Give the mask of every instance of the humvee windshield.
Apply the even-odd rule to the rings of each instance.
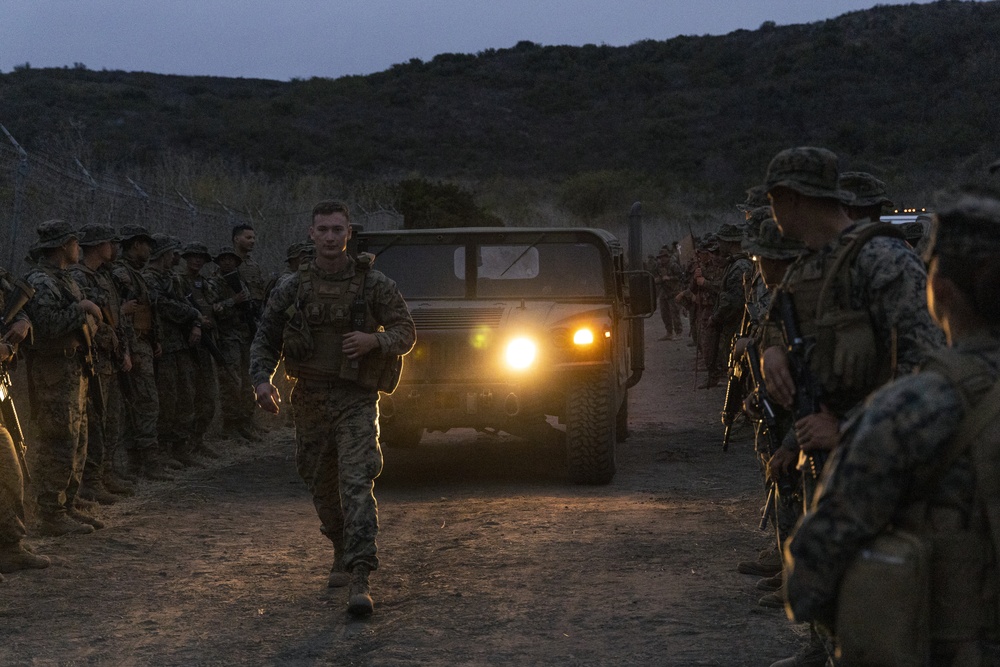
[[[375,267],[394,280],[407,298],[589,298],[604,299],[608,296],[600,250],[590,243],[563,243],[524,245],[459,245],[453,244],[431,245],[389,245],[383,248],[376,246],[368,248],[377,255]],[[466,262],[466,251],[475,254],[476,262]],[[466,289],[470,282],[475,286],[474,292]]]

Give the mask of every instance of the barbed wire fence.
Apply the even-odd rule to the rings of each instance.
[[[143,225],[152,233],[165,233],[180,237],[182,242],[197,241],[207,244],[213,254],[220,248],[230,246],[232,227],[244,223],[252,225],[258,233],[258,244],[254,252],[255,259],[269,272],[281,271],[288,244],[305,239],[312,201],[294,202],[291,211],[272,211],[248,210],[241,202],[201,201],[176,189],[165,191],[165,186],[153,186],[121,174],[94,174],[76,157],[59,157],[26,149],[0,124],[0,198],[0,243],[4,244],[0,259],[7,269],[20,276],[27,268],[26,254],[36,238],[35,228],[43,221],[56,218],[63,219],[78,227],[90,223],[109,224],[116,228],[129,224]],[[403,227],[402,217],[394,208],[346,196],[354,211],[353,222],[369,230],[398,229]]]

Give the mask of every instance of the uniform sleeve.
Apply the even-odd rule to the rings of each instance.
[[[168,273],[164,274],[149,272],[150,297],[157,310],[158,316],[169,322],[183,326],[200,319],[200,312],[185,300],[180,284]]]
[[[78,302],[70,302],[60,289],[57,283],[41,270],[28,273],[26,280],[36,291],[33,297],[25,306],[25,310],[32,323],[35,336],[44,340],[58,338],[72,334],[82,329],[86,320],[85,312]]]
[[[897,353],[897,377],[908,375],[921,365],[930,353],[944,346],[945,340],[943,332],[933,320],[928,310],[926,294],[927,275],[922,261],[902,240],[885,237],[875,237],[861,249],[855,264],[856,275],[852,280],[853,285],[867,285],[867,293],[862,296],[868,306],[881,354],[890,354],[885,345],[895,337]]]
[[[380,348],[384,353],[392,355],[405,355],[411,350],[415,342],[415,328],[407,305],[394,281],[379,272],[370,271],[368,279],[371,283],[369,291],[372,312],[376,321],[385,330],[376,333]]]
[[[289,319],[288,310],[294,303],[298,291],[299,279],[298,273],[293,273],[279,280],[267,302],[250,349],[250,366],[249,371],[254,388],[264,382],[269,382],[281,357],[283,331]]]
[[[912,482],[914,469],[925,466],[943,451],[962,418],[962,404],[954,389],[941,375],[928,372],[896,381],[874,394],[861,414],[848,429],[834,453],[816,496],[814,508],[806,514],[786,548],[788,600],[797,621],[817,621],[830,625],[835,612],[837,591],[843,574],[865,543],[885,528],[900,507]]]

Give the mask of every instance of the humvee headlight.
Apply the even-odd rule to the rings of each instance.
[[[594,332],[588,328],[582,328],[575,331],[573,335],[573,344],[581,346],[594,344]]]
[[[519,370],[523,370],[529,367],[534,363],[537,353],[537,346],[532,340],[525,338],[517,338],[510,341],[506,347],[505,358],[508,365],[513,368]]]

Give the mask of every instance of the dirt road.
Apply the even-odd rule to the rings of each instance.
[[[727,665],[764,665],[795,652],[800,637],[780,612],[756,606],[755,579],[736,573],[734,565],[768,543],[757,527],[761,494],[747,430],[738,431],[728,454],[720,452],[722,389],[694,391],[692,380],[693,351],[682,341],[659,342],[657,321],[647,322],[647,372],[630,397],[632,437],[619,447],[619,474],[609,487],[577,487],[567,483],[560,451],[508,437],[461,431],[429,435],[416,451],[385,451],[385,470],[376,487],[381,516],[380,567],[372,580],[377,613],[367,622],[346,616],[346,592],[324,587],[332,553],[294,468],[292,431],[276,426],[264,443],[238,446],[216,442],[227,454],[210,468],[184,473],[178,482],[145,484],[136,498],[102,510],[109,527],[89,536],[28,540],[35,551],[53,556],[50,569],[11,574],[0,588],[0,665]]]

